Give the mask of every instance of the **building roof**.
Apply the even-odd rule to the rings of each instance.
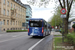
[[[26,6],[27,6],[31,9],[32,9],[30,5],[26,4],[23,5],[27,8]]]
[[[28,8],[25,6],[27,6],[31,9],[33,9],[29,6],[31,5],[25,4],[24,4],[20,1],[22,0],[14,0],[15,2],[26,8]]]
[[[43,20],[45,19],[39,18],[32,18],[29,20]]]
[[[12,0],[14,1],[25,8],[26,8],[23,3],[19,0]]]

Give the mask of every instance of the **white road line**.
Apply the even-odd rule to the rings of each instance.
[[[42,39],[35,44],[31,47],[27,50],[31,50],[36,46],[42,41],[44,40],[44,38]]]

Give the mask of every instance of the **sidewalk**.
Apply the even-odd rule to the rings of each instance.
[[[51,31],[51,34],[54,35],[63,35],[59,32]]]
[[[0,34],[5,34],[7,32],[0,32]]]

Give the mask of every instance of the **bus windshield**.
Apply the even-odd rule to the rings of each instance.
[[[30,21],[29,24],[30,27],[42,27],[42,21]]]

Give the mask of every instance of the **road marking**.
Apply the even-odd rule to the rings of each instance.
[[[42,39],[35,44],[31,47],[27,50],[31,50],[36,46],[42,41],[44,40],[44,38]]]

